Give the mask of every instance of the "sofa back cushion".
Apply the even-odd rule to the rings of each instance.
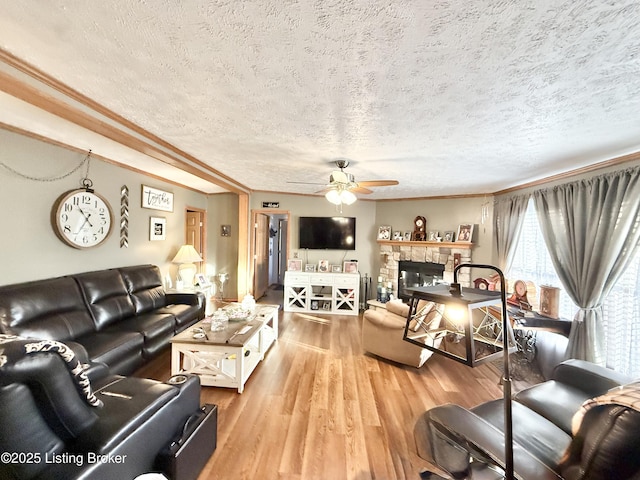
[[[140,266],[125,267],[119,269],[128,292],[135,308],[137,314],[143,313],[164,307],[166,304],[166,300],[160,270],[157,266],[151,265],[138,265]]]
[[[72,277],[55,278],[4,286],[0,288],[0,328],[2,333],[18,335],[27,337],[59,340],[63,341],[73,339],[95,330],[95,326],[90,314],[85,305],[83,297],[77,284]]]
[[[117,269],[110,269],[76,275],[74,278],[77,280],[95,323],[97,329],[101,330],[112,324],[133,316],[135,312],[135,308],[130,298],[122,277]]]

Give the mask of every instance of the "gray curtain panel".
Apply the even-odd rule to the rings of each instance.
[[[495,229],[498,266],[504,272],[508,271],[511,266],[516,246],[519,240],[525,214],[531,194],[526,194],[507,198],[497,201],[494,205],[494,229]]]
[[[555,268],[566,291],[580,309],[574,318],[567,351],[567,358],[578,358],[601,364],[605,362],[605,350],[601,303],[636,253],[640,244],[640,167],[633,168],[534,192],[535,206],[543,235]]]

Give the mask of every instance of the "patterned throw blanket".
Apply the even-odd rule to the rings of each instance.
[[[592,408],[599,405],[619,405],[640,411],[640,380],[629,384],[614,388],[602,395],[585,401],[581,407],[574,415],[572,422],[572,432],[575,437],[580,427],[583,418],[587,411]]]
[[[53,340],[41,340],[29,339],[12,335],[0,334],[0,370],[7,365],[15,363],[25,356],[34,354],[51,352],[56,353],[63,359],[81,396],[85,399],[88,404],[94,407],[102,407],[103,403],[94,395],[84,367],[76,357],[73,351],[63,343]]]

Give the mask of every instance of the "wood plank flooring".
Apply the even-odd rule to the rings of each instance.
[[[252,479],[321,480],[416,479],[427,464],[415,454],[413,427],[417,416],[434,405],[450,402],[469,407],[502,396],[498,370],[490,364],[473,369],[436,355],[420,369],[398,365],[364,353],[360,343],[361,317],[281,313],[279,338],[249,379],[242,395],[235,390],[209,387],[202,387],[201,401],[219,406],[218,447],[200,475],[198,480]],[[165,354],[137,374],[165,381],[169,376],[169,355]]]

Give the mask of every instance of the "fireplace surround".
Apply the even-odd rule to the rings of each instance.
[[[403,298],[398,294],[400,262],[406,262],[428,264],[438,264],[442,270],[441,274],[442,281],[449,283],[453,281],[453,269],[459,263],[471,263],[471,250],[472,244],[462,244],[458,246],[451,243],[443,245],[433,242],[389,242],[379,241],[380,269],[378,274],[391,289],[395,298]],[[468,270],[463,273],[461,272],[458,279],[463,286],[471,287],[471,274]]]

